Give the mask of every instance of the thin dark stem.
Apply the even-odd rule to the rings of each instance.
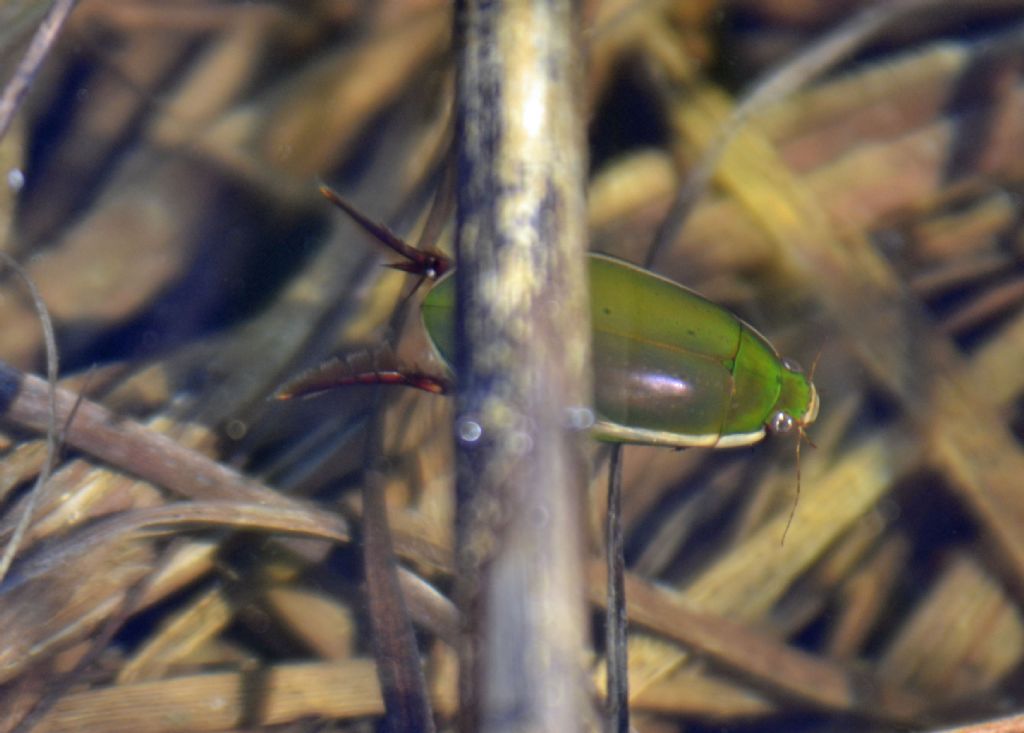
[[[606,733],[628,733],[630,729],[629,720],[628,654],[627,615],[625,593],[625,578],[624,536],[621,510],[622,460],[622,444],[614,444],[611,448],[609,467],[608,500],[606,529],[607,593],[606,622],[607,689],[606,697],[607,705]]]
[[[385,729],[394,733],[413,731],[431,733],[435,730],[432,708],[414,631],[402,585],[394,550],[385,497],[385,483],[376,467],[385,452],[383,411],[385,402],[383,393],[378,393],[364,456],[363,499],[363,563],[378,672],[385,708]],[[351,206],[343,205],[344,209],[369,231],[379,237],[378,228],[394,241],[387,244],[398,251],[415,255],[421,252],[386,228],[371,221]],[[388,342],[393,341],[408,316],[408,297],[394,313],[388,325]]]
[[[27,51],[0,95],[0,140],[4,137],[11,124],[16,113],[27,93],[30,86],[69,15],[77,3],[77,0],[56,0],[48,13],[39,26]]]
[[[47,370],[47,396],[46,457],[42,468],[29,494],[14,530],[0,558],[0,583],[4,578],[20,547],[25,534],[29,528],[42,487],[46,484],[55,467],[58,451],[57,384],[59,359],[52,320],[36,284],[25,269],[6,253],[0,251],[0,259],[22,279],[29,291],[41,325],[44,338]],[[77,402],[69,413],[68,423],[77,409]]]
[[[383,481],[377,471],[370,469],[364,473],[364,487],[362,494],[364,506],[362,548],[370,618],[373,629],[378,674],[385,706],[386,729],[393,732],[420,731],[431,733],[435,730],[432,713],[418,648],[401,586],[388,523]]]

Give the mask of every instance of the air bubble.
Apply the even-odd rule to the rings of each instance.
[[[15,192],[20,192],[25,184],[25,180],[24,173],[18,168],[12,168],[7,175],[7,182],[10,189]]]
[[[483,428],[478,422],[470,418],[464,418],[458,421],[456,428],[456,433],[459,440],[464,443],[471,444],[478,442],[483,434]]]
[[[570,407],[568,410],[569,428],[576,430],[587,430],[594,426],[595,420],[594,412],[590,408],[584,407]]]

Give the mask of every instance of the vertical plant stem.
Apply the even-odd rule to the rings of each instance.
[[[456,408],[459,594],[467,630],[462,651],[462,731],[576,731],[593,729],[596,721],[584,667],[586,616],[582,580],[584,495],[587,473],[582,444],[591,392],[589,373],[589,321],[585,280],[584,154],[579,82],[578,7],[567,1],[509,0],[501,3],[461,0],[455,13],[460,44],[457,122],[457,404]]]
[[[622,503],[622,444],[613,444],[610,449],[608,499],[606,531],[607,600],[605,633],[607,666],[605,730],[609,733],[629,733],[628,654],[627,617],[625,593],[625,579],[624,536],[621,507]]]

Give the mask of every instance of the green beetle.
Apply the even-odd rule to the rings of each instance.
[[[820,401],[813,383],[795,364],[781,357],[761,334],[724,308],[674,282],[622,260],[599,254],[588,256],[593,346],[595,421],[591,433],[602,441],[682,447],[733,447],[753,444],[764,438],[766,431],[787,432],[797,427],[801,431],[816,419]],[[424,325],[436,350],[449,366],[454,360],[455,283],[448,258],[439,253],[415,248],[364,215],[328,188],[322,192],[372,235],[407,259],[394,267],[436,280],[420,306]],[[360,364],[347,360],[330,362],[288,384],[278,395],[284,398],[310,394],[347,383],[398,383],[440,393],[449,387],[446,379],[412,371]]]
[[[782,433],[814,422],[820,405],[814,383],[793,363],[780,357],[763,335],[724,308],[674,282],[619,259],[597,253],[588,256],[593,337],[594,403],[596,420],[592,432],[598,440],[679,447],[728,447],[748,445],[760,441],[768,430]],[[421,303],[422,319],[433,344],[446,363],[453,364],[455,290],[452,272],[438,280]]]

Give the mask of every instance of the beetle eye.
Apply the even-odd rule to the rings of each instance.
[[[801,365],[797,362],[789,358],[783,358],[782,363],[783,367],[789,371],[794,373],[801,374],[803,373],[803,369]]]
[[[794,427],[795,421],[792,416],[784,412],[780,411],[773,416],[770,423],[771,430],[776,433],[787,433]]]

